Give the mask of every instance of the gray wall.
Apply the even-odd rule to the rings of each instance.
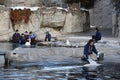
[[[112,16],[113,6],[111,2],[111,0],[97,0],[95,3],[93,10],[90,10],[91,21],[91,25],[103,28],[112,28]]]
[[[40,7],[42,0],[5,0],[5,5],[8,6],[38,6],[39,5]]]
[[[0,0],[0,5],[3,5],[5,0]]]

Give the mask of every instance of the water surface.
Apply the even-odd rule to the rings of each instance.
[[[5,67],[0,67],[0,80],[120,80],[120,64],[110,63],[106,63],[98,67],[83,67],[83,63],[82,65],[81,62],[74,62],[70,60],[69,61],[57,62],[49,61],[41,62],[25,63],[12,63],[12,65],[8,67],[4,68]],[[12,44],[10,43],[0,43],[0,49],[3,50],[12,50]],[[1,60],[2,63],[2,58],[0,58]]]

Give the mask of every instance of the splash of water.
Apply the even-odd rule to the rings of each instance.
[[[51,67],[46,67],[43,69],[41,70],[44,71],[51,71],[62,70],[66,70],[78,68],[81,68],[83,66],[65,66],[67,67],[63,66],[65,67],[55,67],[49,68]]]
[[[88,59],[89,63],[90,64],[86,64],[83,66],[87,67],[92,66],[97,67],[95,66],[100,66],[102,64],[99,64],[90,58]]]
[[[66,40],[66,45],[70,46],[71,45],[69,40]]]

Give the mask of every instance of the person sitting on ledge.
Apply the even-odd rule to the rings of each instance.
[[[45,41],[51,41],[51,33],[50,35],[49,31],[46,32]]]
[[[21,33],[21,35],[20,39],[21,45],[24,45],[26,41],[24,33]]]
[[[20,42],[20,34],[18,30],[16,30],[12,37],[13,43],[15,43],[19,44]]]
[[[92,39],[96,42],[100,40],[101,40],[102,35],[98,28],[95,28],[95,35],[92,36]]]
[[[29,38],[31,41],[31,45],[36,45],[36,40],[37,34],[32,32],[31,30],[29,33]]]

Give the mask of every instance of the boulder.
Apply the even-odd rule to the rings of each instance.
[[[47,9],[42,12],[43,15],[42,18],[43,16],[42,25],[41,27],[49,27],[57,29],[57,28],[60,29],[58,28],[63,28],[65,23],[67,13],[66,15],[66,11],[57,9],[55,8],[51,9]]]
[[[86,31],[90,29],[90,23],[89,12],[87,11],[81,11],[79,12],[75,13],[77,14],[73,13],[74,14],[70,13],[67,13],[66,18],[66,19],[63,31],[65,33],[72,33]]]

